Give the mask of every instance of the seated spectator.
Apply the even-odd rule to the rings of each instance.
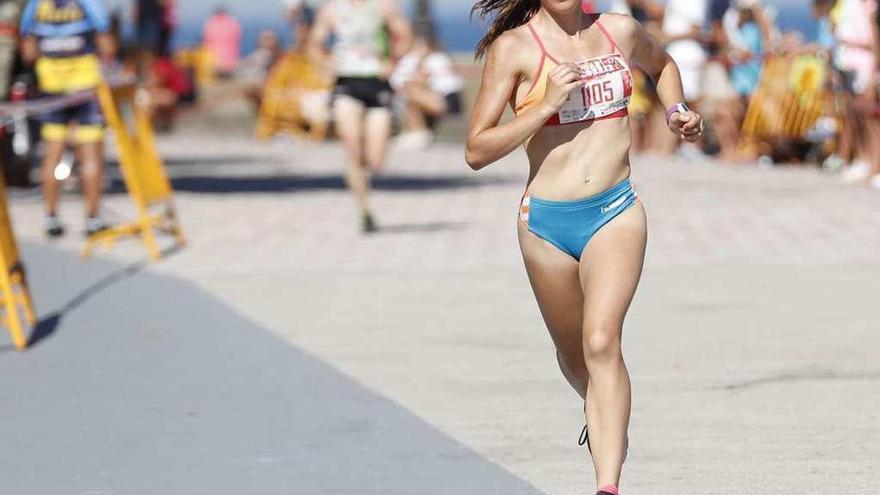
[[[184,70],[178,67],[170,57],[158,57],[154,60],[153,68],[147,83],[151,98],[153,123],[158,131],[167,132],[172,130],[179,106],[183,103],[191,103],[194,99],[194,85]]]
[[[293,46],[294,50],[299,51],[304,51],[306,42],[309,38],[311,28],[315,21],[316,13],[320,6],[321,0],[283,0],[284,5],[287,15],[292,27],[295,40]]]
[[[398,144],[408,148],[422,148],[427,146],[434,140],[434,132],[440,119],[448,115],[456,115],[462,113],[461,94],[464,83],[462,77],[456,72],[451,57],[439,48],[436,37],[432,34],[415,39],[411,49],[400,61],[390,81],[392,85],[401,97],[404,108],[404,118],[403,133],[398,139]]]
[[[237,71],[238,78],[244,85],[244,91],[246,95],[258,108],[261,103],[264,88],[269,72],[282,54],[279,36],[273,30],[265,30],[259,35],[257,48],[249,55],[242,60]]]

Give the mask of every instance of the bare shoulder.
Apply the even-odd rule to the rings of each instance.
[[[506,31],[499,36],[492,44],[492,49],[504,51],[503,52],[508,55],[512,55],[515,50],[520,49],[527,40],[528,33],[526,26],[519,26],[519,27]]]
[[[641,24],[630,15],[617,13],[602,13],[601,18],[602,24],[610,31],[613,36],[621,42],[627,42],[636,40],[639,32],[643,28]]]
[[[540,57],[540,49],[534,41],[526,26],[519,26],[519,27],[509,30],[501,34],[489,47],[487,60],[497,63],[501,63],[513,70],[520,71],[530,62]]]

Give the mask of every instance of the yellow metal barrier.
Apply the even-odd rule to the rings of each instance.
[[[828,76],[824,63],[814,56],[806,56],[793,58],[773,57],[767,59],[764,64],[759,85],[752,97],[742,126],[740,147],[742,151],[780,140],[797,140],[804,139],[808,130],[812,128],[818,119],[827,113],[831,99],[831,94],[827,88]]]
[[[331,83],[305,55],[300,53],[288,53],[283,56],[270,73],[266,83],[255,132],[255,136],[260,139],[266,139],[280,132],[288,132],[296,136],[306,136],[320,141],[326,137],[329,120],[329,115],[319,115],[326,112],[326,108],[310,109],[309,98],[321,98],[321,95],[329,95]],[[322,107],[321,101],[311,106]]]
[[[84,258],[90,257],[96,246],[112,247],[120,237],[140,236],[152,260],[160,260],[161,251],[158,245],[157,233],[172,234],[178,247],[185,245],[186,240],[173,203],[173,190],[155,146],[155,139],[150,119],[149,96],[146,90],[128,87],[115,91],[103,82],[97,89],[97,94],[106,122],[115,135],[119,154],[120,166],[126,187],[137,211],[137,218],[130,223],[118,225],[89,237],[81,253]],[[120,104],[123,100],[131,102],[133,133],[120,112]]]
[[[201,46],[180,51],[175,54],[175,63],[180,67],[191,70],[197,88],[205,88],[212,85],[216,82],[217,78],[213,54],[204,46]]]
[[[5,184],[0,174],[0,302],[2,306],[0,310],[4,312],[4,321],[11,335],[13,343],[20,351],[28,347],[20,311],[23,312],[25,321],[31,326],[36,325],[36,317],[26,279],[25,271],[20,259],[17,243],[13,232],[8,210]]]

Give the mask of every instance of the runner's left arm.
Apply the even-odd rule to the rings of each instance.
[[[657,93],[659,99],[664,108],[669,109],[685,102],[684,94],[680,71],[677,65],[662,45],[655,40],[642,25],[633,19],[629,18],[627,28],[632,34],[631,38],[634,42],[631,58],[632,62],[640,68],[655,81]],[[692,110],[676,112],[670,116],[669,123],[670,130],[686,141],[693,142],[699,141],[702,137],[703,124],[701,116]]]
[[[413,35],[411,27],[395,0],[386,0],[382,2],[384,18],[391,35],[391,56],[394,61],[398,60],[408,53],[411,47]]]

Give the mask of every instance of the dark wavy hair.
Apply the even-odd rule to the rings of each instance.
[[[477,17],[482,21],[490,20],[487,31],[476,47],[475,56],[479,59],[484,57],[492,43],[505,32],[525,24],[537,13],[541,5],[539,0],[478,0],[474,5],[471,11],[471,17]]]

